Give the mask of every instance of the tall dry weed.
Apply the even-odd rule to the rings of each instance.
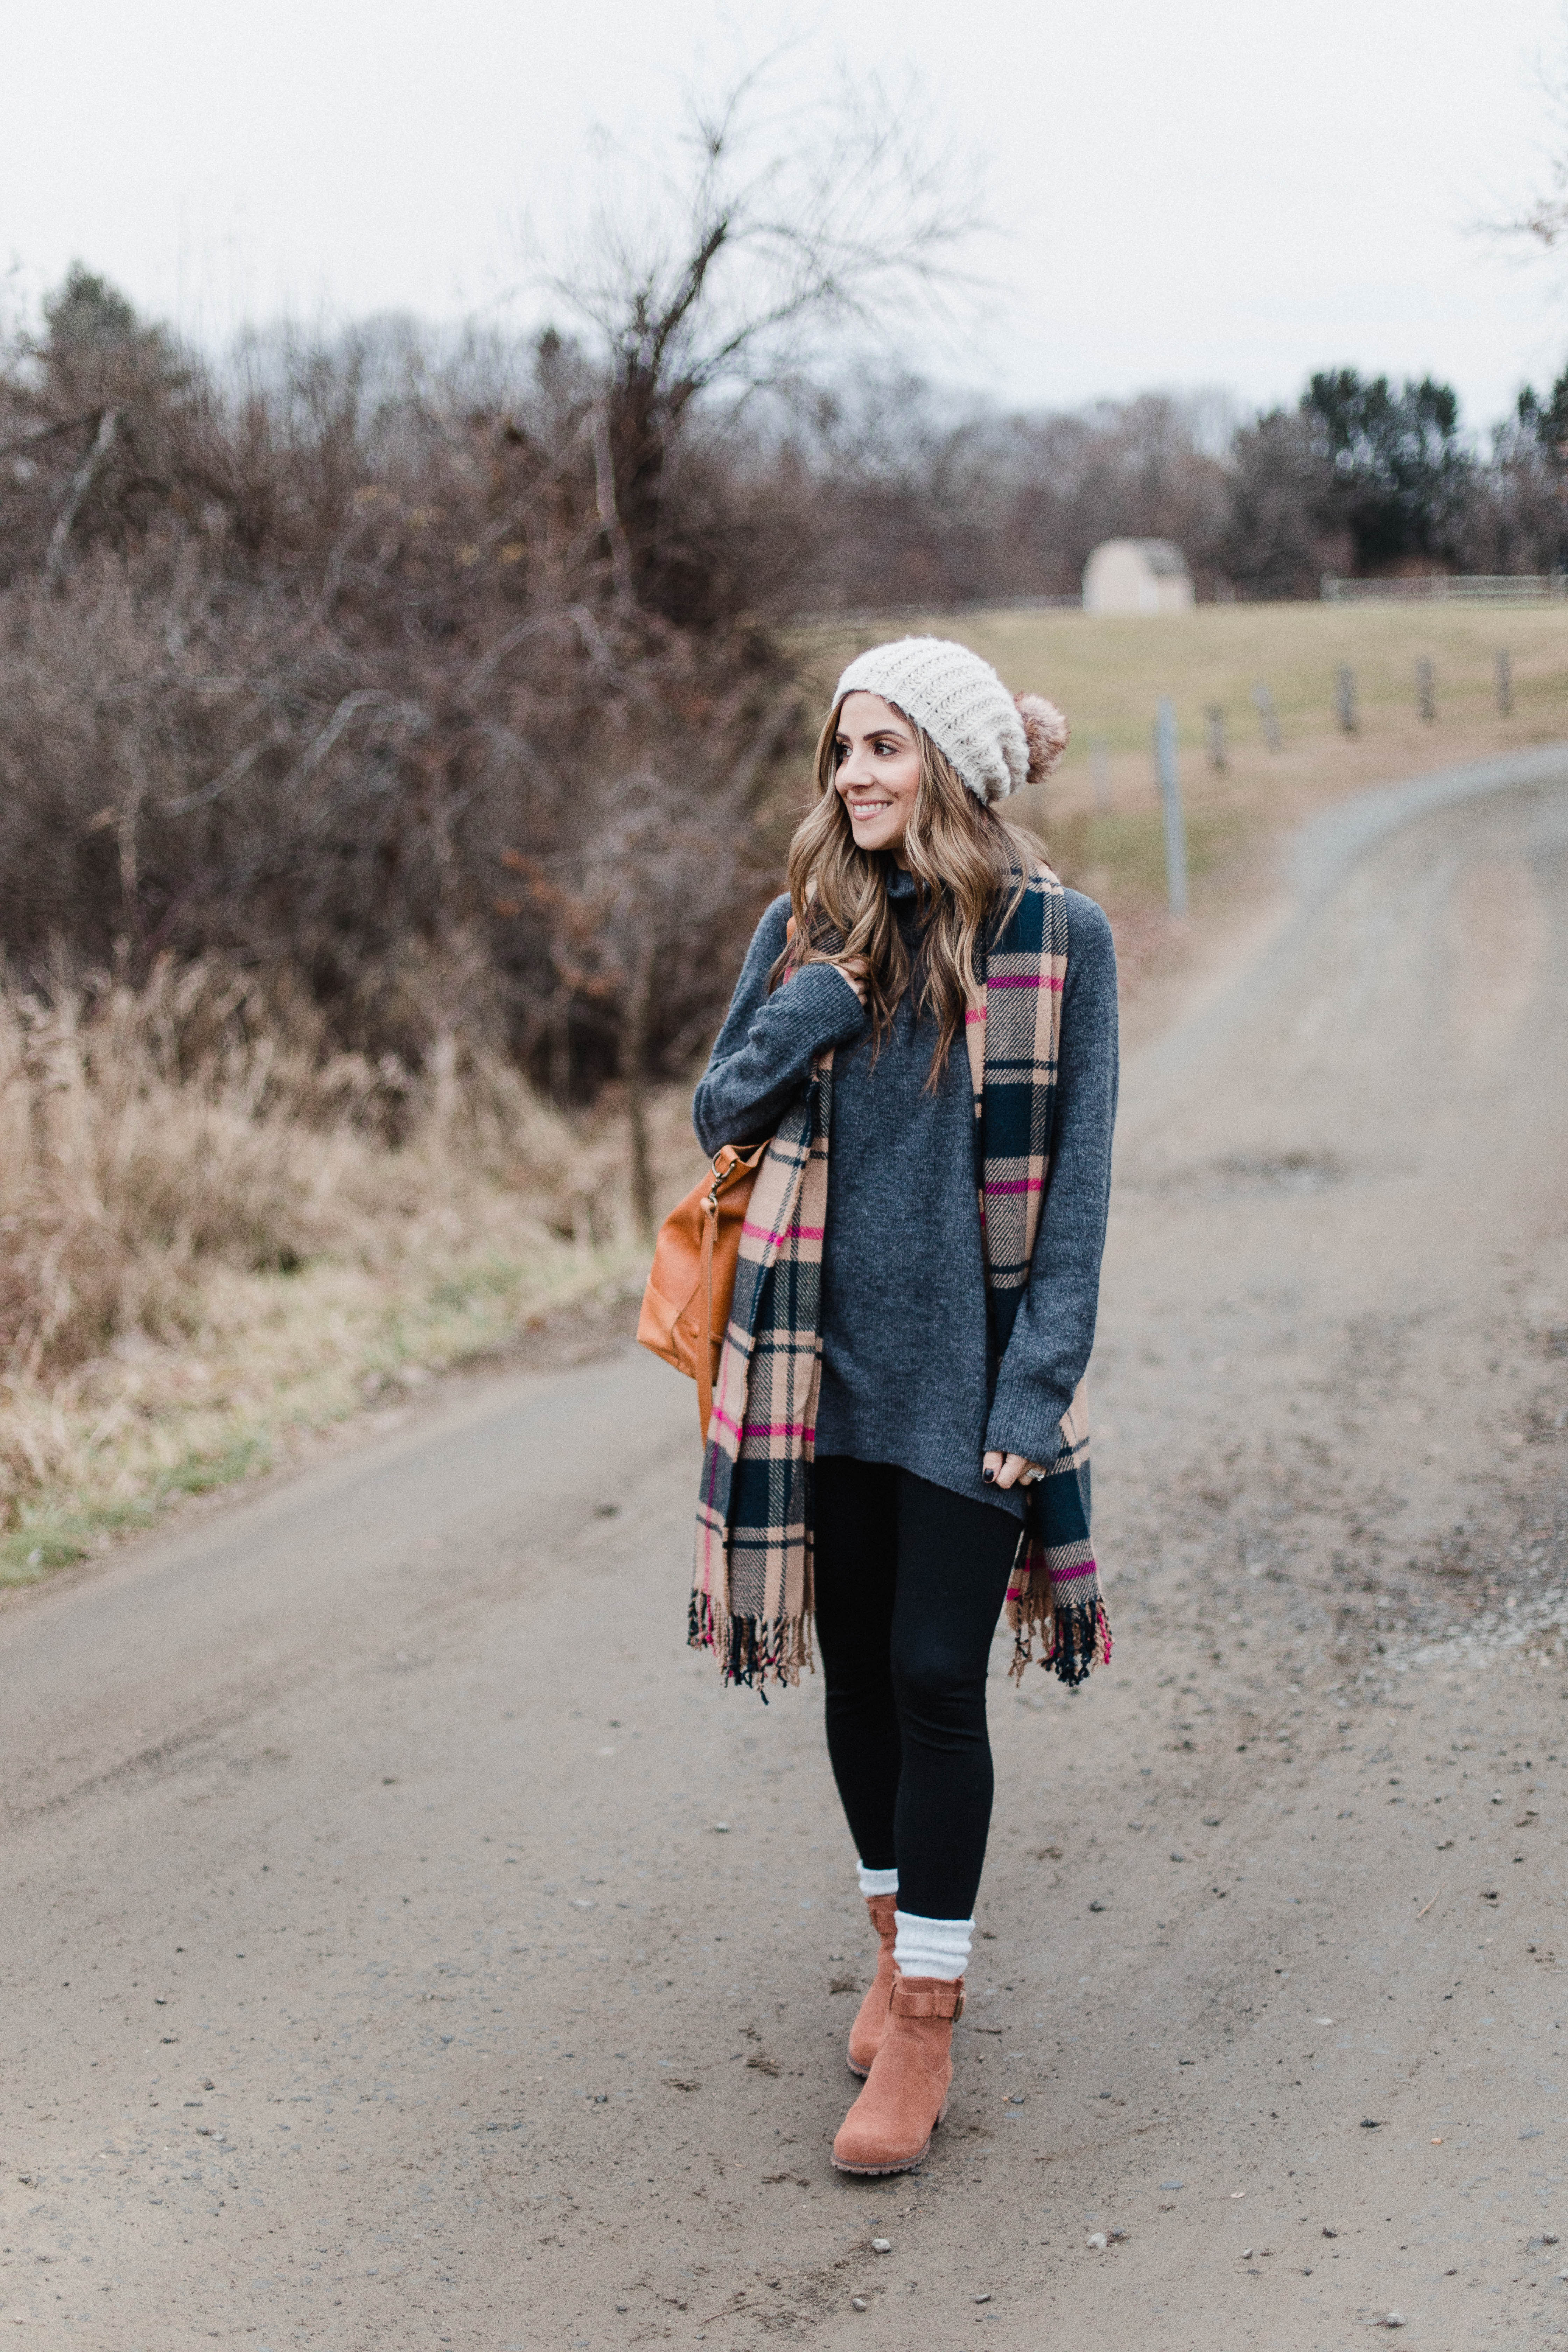
[[[205,1272],[214,1266],[286,1273],[326,1254],[371,1263],[483,1225],[485,1198],[499,1187],[528,1210],[542,1235],[597,1218],[601,1231],[614,1222],[612,1168],[602,1148],[586,1147],[500,1056],[444,1033],[423,1076],[343,1053],[321,1055],[305,1007],[292,1034],[245,980],[208,961],[179,968],[163,961],[142,989],[106,981],[91,988],[61,982],[46,995],[0,983],[0,1366],[14,1379],[37,1380],[68,1370],[133,1331],[168,1339],[194,1328]]]
[[[181,967],[164,960],[142,988],[107,979],[32,991],[0,978],[0,1586],[79,1556],[116,1528],[145,1526],[169,1498],[225,1483],[369,1402],[384,1405],[444,1367],[506,1352],[523,1326],[558,1305],[637,1279],[641,1260],[624,1118],[612,1093],[595,1112],[565,1117],[540,1099],[501,1053],[442,1015],[440,971],[428,976],[432,1047],[420,1072],[331,1050],[309,997],[210,961]],[[694,1172],[683,1088],[654,1102],[652,1132],[660,1196],[683,1189]]]

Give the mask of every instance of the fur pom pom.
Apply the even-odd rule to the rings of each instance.
[[[1023,724],[1029,753],[1026,782],[1031,785],[1040,783],[1057,769],[1068,741],[1070,730],[1063,714],[1053,703],[1039,696],[1024,693],[1015,699]]]

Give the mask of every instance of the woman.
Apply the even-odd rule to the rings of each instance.
[[[791,845],[788,892],[763,916],[694,1105],[703,1149],[773,1139],[750,1202],[704,1465],[690,1638],[721,1651],[730,1679],[790,1681],[808,1656],[813,1608],[826,1674],[828,1749],[879,1948],[876,1977],[850,2034],[849,2066],[868,2079],[835,2142],[834,2163],[850,2172],[897,2172],[920,2161],[944,2108],[994,1791],[984,1692],[991,1639],[1005,1601],[1024,1662],[1037,1629],[1062,1678],[1076,1683],[1110,1646],[1087,1528],[1087,1444],[1073,1405],[1093,1341],[1117,1083],[1116,971],[1109,925],[1098,906],[1062,887],[995,804],[1055,767],[1068,737],[1060,713],[1034,697],[1014,701],[989,664],[957,644],[915,637],[871,649],[844,671],[816,754],[816,800]]]

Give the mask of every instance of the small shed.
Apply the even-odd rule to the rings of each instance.
[[[1083,578],[1083,605],[1086,612],[1105,614],[1151,614],[1189,609],[1194,602],[1192,578],[1182,549],[1171,541],[1113,539],[1098,545],[1089,557]]]

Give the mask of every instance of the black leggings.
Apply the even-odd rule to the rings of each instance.
[[[960,1496],[893,1466],[827,1455],[815,1465],[815,1573],[816,1628],[825,1671],[826,1729],[832,1768],[860,1860],[869,1868],[899,1870],[900,1909],[923,1916],[957,1920],[971,1916],[983,1867],[994,1783],[984,1708],[989,1649],[1005,1596],[1020,1523],[998,1507]]]

